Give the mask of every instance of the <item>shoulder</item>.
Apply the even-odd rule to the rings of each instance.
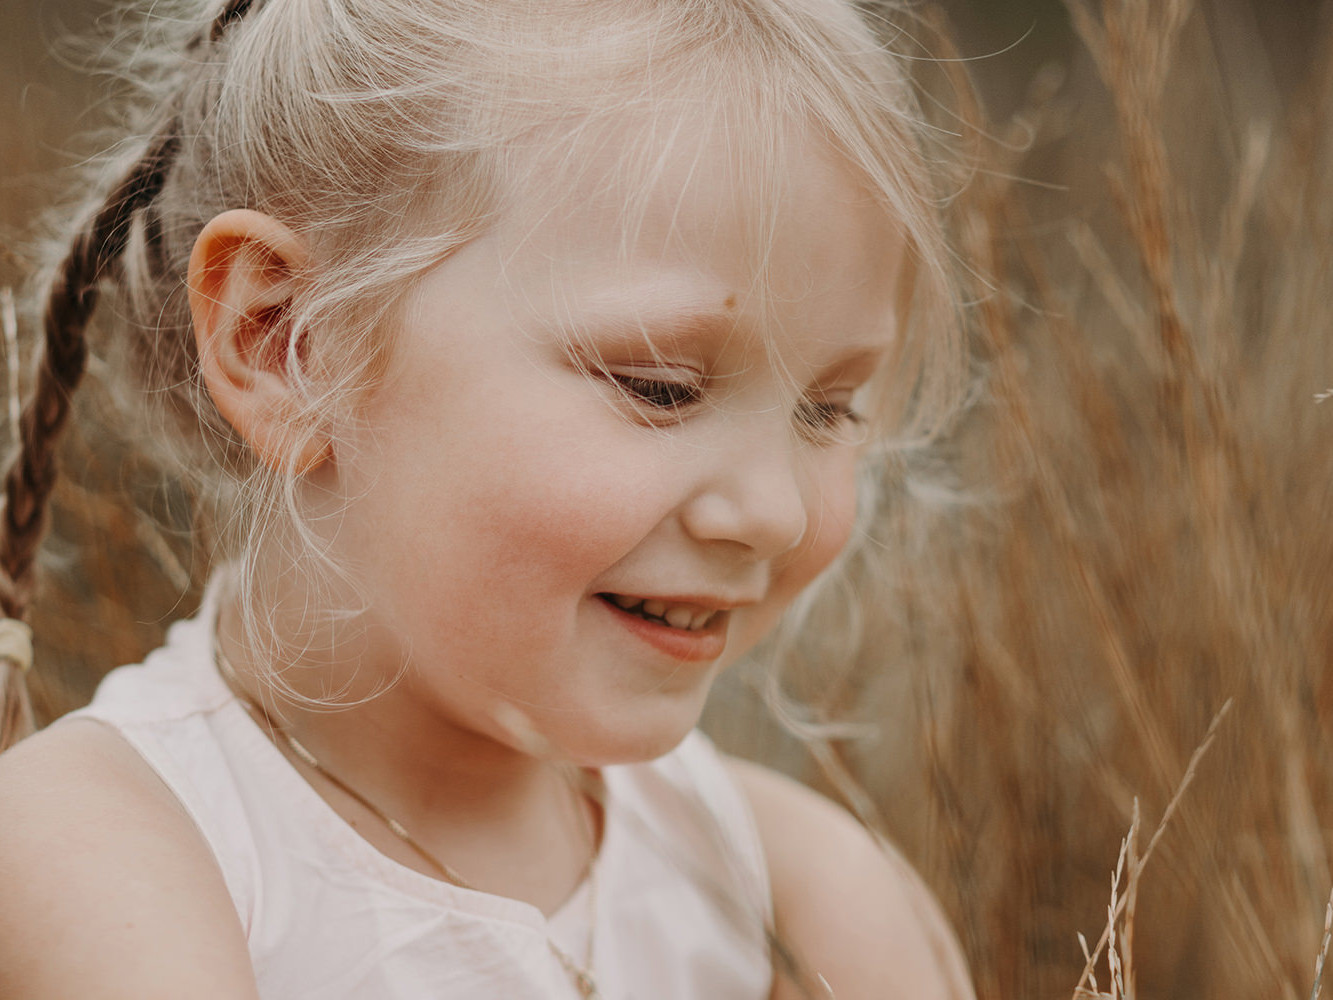
[[[0,995],[29,997],[148,998],[198,994],[247,1000],[256,996],[243,934],[222,877],[201,834],[181,806],[137,753],[111,729],[90,720],[62,722],[20,743],[0,757],[0,886]]]
[[[847,812],[797,782],[755,764],[731,759],[728,765],[749,799],[768,861],[779,941],[790,947],[803,967],[823,975],[840,1000],[911,998],[915,1000],[966,1000],[973,996],[962,955],[945,918],[923,882],[899,854],[878,844]],[[809,995],[780,974],[773,993],[774,1000]]]

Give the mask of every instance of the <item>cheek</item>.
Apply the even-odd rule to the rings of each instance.
[[[415,523],[437,523],[435,535],[456,578],[485,576],[532,598],[549,587],[565,591],[576,579],[586,583],[633,548],[651,528],[662,501],[652,490],[653,477],[636,470],[635,455],[614,447],[605,435],[565,435],[550,429],[543,418],[523,425],[521,433],[495,432],[472,439],[466,452],[438,477],[434,488],[416,491],[418,508],[407,516]],[[570,419],[571,425],[588,426]]]
[[[786,598],[791,599],[834,561],[848,543],[856,520],[856,492],[854,467],[837,469],[837,474],[823,479],[809,506],[810,520],[805,539],[783,571],[784,591],[791,589]]]

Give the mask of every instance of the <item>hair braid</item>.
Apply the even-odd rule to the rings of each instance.
[[[100,282],[122,258],[138,215],[147,250],[157,265],[163,264],[162,219],[152,207],[181,144],[178,120],[172,119],[149,143],[144,154],[119,181],[86,226],[75,237],[49,288],[43,318],[43,344],[36,372],[34,391],[19,417],[19,448],[5,477],[5,502],[0,524],[0,615],[21,621],[25,617],[34,587],[34,559],[47,525],[49,499],[56,481],[56,448],[69,414],[73,394],[84,374],[88,353],[86,330],[100,296]],[[10,656],[0,656],[0,752],[32,731],[35,722],[23,673],[28,664]],[[228,0],[209,26],[187,49],[216,42],[254,6],[254,0]]]
[[[49,290],[44,317],[44,343],[32,396],[23,409],[19,425],[20,448],[6,476],[4,517],[0,525],[0,608],[8,618],[23,618],[31,594],[34,556],[47,522],[47,503],[56,478],[55,449],[69,413],[72,395],[84,372],[87,356],[85,330],[99,298],[99,282],[126,247],[134,214],[150,202],[160,190],[180,141],[174,121],[152,140],[146,152],[111,192],[88,226],[77,235]]]

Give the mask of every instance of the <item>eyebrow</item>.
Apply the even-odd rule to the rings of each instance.
[[[554,323],[567,347],[577,353],[601,356],[608,353],[624,355],[626,360],[642,363],[688,348],[693,343],[719,337],[728,342],[738,329],[738,316],[727,311],[690,308],[651,311],[632,307],[626,308],[617,303],[601,311],[591,309],[578,316],[567,317]]]
[[[596,314],[578,325],[578,332],[611,339],[629,346],[644,342],[667,345],[689,341],[698,337],[724,333],[729,335],[737,330],[740,321],[736,315],[722,310],[683,309],[653,313],[640,310],[621,313]]]
[[[889,353],[889,344],[871,344],[849,345],[846,351],[818,370],[819,377],[826,377],[831,374],[839,374],[848,373],[868,376],[887,360]]]

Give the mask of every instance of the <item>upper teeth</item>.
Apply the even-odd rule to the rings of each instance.
[[[699,630],[706,626],[717,612],[707,610],[703,610],[681,605],[669,605],[661,600],[636,598],[617,594],[607,595],[615,605],[625,610],[638,613],[645,616],[662,620],[672,627],[685,630]]]

